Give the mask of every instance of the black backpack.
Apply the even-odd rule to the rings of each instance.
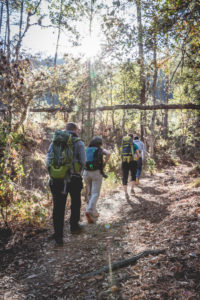
[[[89,171],[98,170],[103,170],[103,152],[101,148],[97,147],[88,147],[86,150],[86,170],[91,170]]]

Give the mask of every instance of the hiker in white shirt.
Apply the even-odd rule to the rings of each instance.
[[[138,147],[140,153],[140,157],[137,162],[137,166],[136,179],[136,184],[139,184],[139,180],[141,175],[142,170],[142,166],[144,162],[146,150],[144,143],[141,140],[140,141],[138,136],[135,136],[134,139],[134,145],[135,143]]]

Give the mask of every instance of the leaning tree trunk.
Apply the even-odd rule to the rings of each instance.
[[[144,60],[143,41],[143,30],[142,21],[141,4],[141,0],[136,0],[137,13],[137,17],[138,35],[138,41],[139,57],[140,73],[139,71],[140,89],[140,104],[143,105],[145,104],[146,100],[146,92],[145,79]],[[145,112],[140,111],[140,123],[141,139],[144,140],[145,131],[144,127],[146,116]]]

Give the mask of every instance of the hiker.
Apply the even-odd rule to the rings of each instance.
[[[63,245],[63,231],[65,210],[67,195],[70,194],[71,198],[71,207],[70,226],[70,230],[72,234],[80,234],[83,230],[83,225],[79,224],[80,217],[81,199],[81,191],[83,187],[81,173],[84,168],[85,164],[85,147],[83,142],[78,136],[78,128],[76,124],[71,122],[66,124],[66,131],[59,131],[58,132],[59,139],[55,137],[52,143],[51,143],[47,154],[46,163],[50,176],[50,188],[53,198],[53,217],[54,233],[53,237],[58,245]],[[71,152],[71,158],[66,159],[64,165],[57,169],[56,167],[52,166],[55,161],[57,156],[61,155],[63,156],[67,154],[69,158]],[[59,147],[59,142],[62,138],[62,136],[67,137],[68,141],[64,146],[63,152],[55,153],[57,148],[56,147],[56,140]],[[59,174],[59,170],[67,170],[65,175]],[[59,158],[59,162],[62,161],[62,157]],[[69,145],[72,145],[70,150]],[[65,178],[58,178],[63,176]]]
[[[141,175],[142,170],[142,166],[144,162],[146,150],[144,143],[140,140],[138,136],[135,136],[134,139],[134,145],[135,143],[138,147],[140,153],[140,157],[137,161],[137,165],[136,180],[136,184],[139,184],[139,180]]]
[[[94,136],[91,141],[88,148],[86,150],[86,164],[85,169],[83,174],[83,178],[85,182],[88,196],[88,205],[85,213],[88,221],[88,223],[95,223],[97,217],[98,218],[99,217],[99,213],[97,211],[96,206],[98,198],[99,198],[102,181],[103,177],[107,177],[104,173],[103,168],[106,164],[110,157],[110,152],[105,149],[102,149],[102,138],[98,136]],[[103,156],[105,156],[105,160],[104,161]]]
[[[135,194],[134,187],[136,179],[137,163],[138,158],[139,160],[140,154],[138,148],[138,147],[133,141],[133,134],[129,134],[128,136],[123,137],[122,142],[122,181],[126,199],[129,200],[129,196],[127,188],[128,181],[129,171],[131,172],[131,195]]]

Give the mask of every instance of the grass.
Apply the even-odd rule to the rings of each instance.
[[[197,178],[190,183],[189,187],[192,188],[196,188],[200,187],[200,177]]]

